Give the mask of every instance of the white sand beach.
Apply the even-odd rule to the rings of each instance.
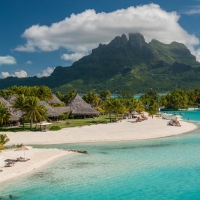
[[[26,145],[43,144],[56,144],[71,143],[94,142],[119,141],[132,140],[150,139],[171,136],[189,132],[197,128],[196,124],[186,122],[181,120],[181,127],[173,126],[168,126],[167,124],[168,120],[166,120],[155,118],[150,118],[142,122],[134,123],[130,123],[134,121],[133,119],[122,120],[122,122],[114,123],[102,124],[87,126],[70,128],[66,128],[59,131],[35,132],[14,132],[6,133],[10,139],[9,145],[16,144],[20,144],[22,143]]]
[[[173,126],[167,126],[168,120],[166,120],[155,118],[150,118],[142,122],[132,123],[134,119],[122,120],[122,122],[114,123],[102,124],[87,126],[70,128],[66,128],[59,131],[35,132],[14,132],[6,133],[10,140],[7,145],[18,144],[30,145],[39,144],[54,144],[71,143],[94,142],[104,142],[134,140],[138,140],[158,138],[172,136],[184,133],[189,132],[197,128],[196,124],[181,121],[181,127]],[[21,156],[23,157],[23,151],[6,150],[0,152],[0,170],[4,170],[0,174],[0,183],[11,178],[27,173],[44,165],[62,156],[72,153],[64,150],[54,149],[35,149],[31,149],[26,151],[26,158],[30,158],[30,161],[24,162],[16,162],[15,166],[11,167],[4,167],[5,163],[3,162],[7,159],[15,159]]]
[[[11,149],[2,151],[0,153],[0,170],[2,170],[2,172],[0,172],[0,184],[3,182],[16,177],[26,174],[46,165],[47,164],[63,156],[69,155],[71,154],[75,154],[74,152],[64,151],[66,150],[52,149],[35,149],[31,147],[28,147],[29,150],[23,151],[15,151],[15,149]],[[10,167],[4,167],[5,165],[5,160],[15,160],[20,157],[24,157],[24,152],[25,154],[25,158],[29,158],[31,160],[24,162],[15,162],[14,166]]]

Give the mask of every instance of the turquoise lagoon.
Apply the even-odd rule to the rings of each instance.
[[[88,150],[89,154],[85,155],[79,154],[79,155],[64,157],[48,166],[26,176],[15,179],[0,185],[0,196],[11,194],[20,194],[20,200],[101,200],[113,199],[120,200],[141,200],[148,199],[163,200],[167,199],[174,200],[193,200],[200,199],[200,130],[198,129],[192,132],[173,137],[159,139],[130,142],[94,143],[55,145],[37,146],[37,148],[58,148]],[[192,120],[199,125],[200,117],[200,111],[183,112],[183,118]]]

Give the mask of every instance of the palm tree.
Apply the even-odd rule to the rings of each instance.
[[[6,136],[8,135],[4,134],[0,134],[0,150],[4,149],[3,145],[7,143],[7,142],[11,140]]]
[[[0,102],[0,127],[2,128],[4,123],[7,123],[8,122],[11,115],[8,108],[3,105],[4,104]]]
[[[26,105],[27,101],[26,103],[27,98],[24,96],[24,94],[21,95],[19,95],[17,99],[16,99],[14,103],[14,107],[16,111],[20,111],[18,110],[22,111],[22,115],[21,120],[22,118],[23,130],[24,128],[24,116],[26,109],[25,111]]]
[[[124,98],[123,103],[129,112],[130,113],[135,110],[137,101],[135,98],[131,98],[129,99],[125,99]]]
[[[110,98],[106,100],[103,104],[103,109],[104,109],[107,114],[108,112],[110,119],[110,123],[111,121],[111,114],[113,113],[112,102],[112,98]]]
[[[65,103],[69,103],[76,95],[77,94],[77,90],[76,89],[72,89],[71,92],[67,93],[66,94],[64,97],[64,99]]]
[[[100,97],[101,99],[105,99],[110,98],[111,94],[112,93],[108,90],[103,90],[101,91],[100,92]]]
[[[29,97],[28,99],[27,97],[26,104],[25,108],[26,116],[30,121],[30,130],[32,130],[32,127],[33,121],[38,121],[47,119],[46,118],[46,113],[47,111],[45,107],[40,104],[40,100],[36,97]]]
[[[117,116],[121,113],[122,114],[126,112],[127,111],[125,107],[120,100],[121,99],[114,98],[112,101],[112,105],[113,113],[115,114],[115,118],[117,121]]]
[[[135,111],[140,112],[144,111],[145,109],[144,105],[142,101],[138,99],[136,99],[135,104]]]
[[[98,106],[99,102],[100,102],[100,98],[96,92],[92,91],[90,92],[89,92],[83,96],[83,98],[87,103],[92,105],[93,107]]]
[[[122,114],[126,112],[127,112],[127,110],[123,104],[122,103],[120,99],[115,98],[111,99],[113,98],[111,98],[107,99],[104,103],[104,108],[107,113],[109,113],[110,117],[110,122],[111,120],[111,114],[115,114],[115,118],[117,121],[117,117],[120,113]]]
[[[46,101],[52,99],[53,95],[52,97],[52,92],[50,88],[46,86],[40,86],[37,92],[37,97],[41,100],[45,100]]]

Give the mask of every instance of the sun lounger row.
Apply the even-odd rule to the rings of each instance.
[[[19,158],[15,159],[17,160],[10,160],[7,162],[6,163],[4,167],[13,167],[14,166],[16,162],[25,162],[30,160],[31,159],[27,159],[21,157]]]

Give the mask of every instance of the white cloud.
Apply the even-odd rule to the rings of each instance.
[[[196,57],[197,61],[200,61],[200,48],[196,49],[198,50],[192,52]]]
[[[11,73],[10,75],[9,72],[2,72],[1,75],[2,78],[6,78],[10,76],[15,77],[22,78],[27,77],[27,72],[23,70],[18,71],[14,72],[14,74]]]
[[[200,14],[200,6],[194,6],[196,7],[192,7],[191,9],[184,12],[182,13],[189,15]]]
[[[63,54],[61,57],[62,59],[70,61],[74,61],[73,62],[78,60],[84,56],[88,54],[84,53],[74,53],[72,54]]]
[[[32,64],[32,60],[31,62],[30,60],[25,63],[27,64]]]
[[[159,7],[161,6],[154,4],[147,5],[144,5],[117,10],[113,12],[107,13],[103,12],[97,13],[93,10],[87,10],[79,14],[73,14],[62,21],[54,23],[50,26],[46,26],[34,25],[24,31],[22,35],[28,42],[24,45],[20,45],[15,49],[18,51],[27,51],[31,52],[38,51],[53,51],[62,47],[75,54],[69,55],[64,54],[62,57],[63,59],[67,58],[73,60],[76,56],[82,52],[86,53],[97,47],[99,43],[107,44],[116,36],[122,35],[123,33],[127,34],[137,32],[143,34],[147,42],[152,41],[150,40],[155,39],[168,44],[175,41],[185,44],[189,49],[193,49],[194,46],[199,44],[199,39],[193,35],[187,33],[178,23],[180,16],[175,12],[167,12]]]
[[[37,77],[41,77],[45,76],[46,77],[51,75],[51,74],[54,70],[54,68],[48,67],[48,68],[42,71],[42,73],[38,73],[37,76]]]
[[[9,65],[16,64],[16,61],[14,57],[8,55],[6,56],[0,56],[0,65],[7,65],[5,64]]]
[[[2,72],[1,75],[2,78],[6,78],[10,76],[11,75],[7,72]]]
[[[18,72],[15,72],[13,76],[20,78],[22,78],[27,77],[27,73],[23,70],[22,70]]]

